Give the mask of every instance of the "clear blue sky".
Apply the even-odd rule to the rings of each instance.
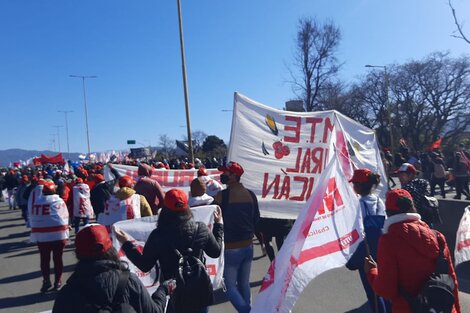
[[[99,76],[87,81],[87,93],[91,151],[127,148],[126,139],[134,139],[146,145],[156,145],[162,133],[179,140],[186,134],[176,0],[145,0],[133,1],[111,0],[0,0],[0,106],[2,115],[0,148],[51,149],[53,134],[58,132],[52,125],[65,125],[64,115],[56,110],[75,110],[69,116],[70,152],[87,152],[82,86],[80,79],[69,78],[70,74]],[[455,28],[447,0],[238,0],[234,1],[182,0],[183,21],[192,129],[216,135],[227,141],[230,135],[231,113],[220,110],[232,108],[234,90],[275,108],[282,108],[285,101],[294,97],[289,84],[286,64],[291,64],[298,18],[307,16],[333,20],[342,30],[342,39],[338,54],[339,61],[345,62],[339,77],[350,83],[367,72],[366,64],[382,65],[422,58],[434,51],[450,51],[453,56],[470,53],[470,45],[450,36]],[[461,20],[467,22],[465,29],[470,37],[470,0],[453,0]],[[65,128],[60,128],[61,150],[66,148]]]

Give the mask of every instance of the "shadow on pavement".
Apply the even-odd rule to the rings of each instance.
[[[35,247],[36,245],[31,243],[21,242],[10,242],[12,243],[8,243],[2,244],[0,246],[0,254],[14,252],[17,250],[25,251],[23,250],[26,248],[31,247]]]
[[[33,272],[25,273],[26,274],[17,275],[0,279],[0,284],[14,283],[17,282],[29,280],[38,278],[42,276],[41,272],[38,265],[38,270]],[[64,266],[63,272],[65,273],[71,271],[73,271],[75,267],[75,264],[72,265]],[[53,273],[53,265],[51,268],[51,273]]]
[[[17,307],[34,304],[42,302],[46,302],[54,300],[56,296],[56,292],[52,292],[43,294],[38,292],[37,294],[33,294],[20,296],[16,297],[9,297],[0,299],[0,309],[7,308]]]
[[[0,225],[0,229],[10,228],[19,227],[24,225],[24,223],[19,223],[21,224],[12,224],[1,226]]]
[[[9,234],[8,236],[4,237],[0,237],[0,240],[13,239],[15,239],[29,236],[30,235],[30,231],[25,231],[25,232],[13,234]]]

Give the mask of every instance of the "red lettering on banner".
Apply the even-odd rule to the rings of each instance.
[[[311,160],[310,153],[310,149],[306,149],[304,156],[302,165],[301,169],[301,173],[305,173],[305,172],[309,173],[310,171],[310,164]]]
[[[298,148],[297,151],[297,156],[295,166],[295,168],[286,168],[287,173],[288,172],[291,172],[298,173],[299,171],[300,160],[302,152],[302,148]]]
[[[359,234],[356,229],[351,232],[333,241],[324,244],[320,246],[315,247],[302,251],[300,256],[298,260],[299,265],[306,262],[326,255],[335,253],[343,250],[354,244],[359,238]]]
[[[284,136],[284,141],[286,142],[299,143],[300,139],[301,121],[301,117],[293,116],[285,116],[285,120],[287,121],[291,121],[295,122],[295,126],[292,126],[284,125],[284,129],[287,133],[287,131],[291,131],[295,132],[293,137]]]
[[[324,150],[323,148],[317,147],[312,150],[311,157],[311,162],[315,164],[310,173],[315,173],[319,174],[321,173],[323,169],[322,166],[323,162]]]
[[[280,199],[282,198],[293,201],[304,201],[308,199],[311,195],[314,183],[315,182],[314,177],[296,176],[288,176],[274,175],[273,181],[269,181],[270,178],[269,173],[264,173],[264,177],[262,191],[262,198],[267,198],[268,196],[272,199]],[[294,184],[302,183],[300,195],[291,195],[291,183]],[[298,186],[295,190],[299,189]]]
[[[458,241],[457,247],[457,251],[459,251],[460,253],[461,250],[470,246],[470,239],[465,239],[467,240],[463,240],[459,242]]]
[[[32,207],[32,215],[50,215],[50,205],[48,204],[43,205],[37,204],[33,206]]]
[[[217,273],[217,269],[215,264],[207,264],[206,267],[207,271],[210,277],[211,276],[215,276]]]
[[[310,143],[314,143],[315,141],[316,125],[322,122],[323,120],[323,118],[308,117],[307,119],[306,117],[306,123],[310,123],[311,124],[310,137]]]
[[[293,201],[304,201],[305,199],[305,194],[307,190],[308,182],[309,178],[305,177],[294,176],[294,181],[304,182],[303,183],[302,190],[300,195],[298,196],[291,196],[289,199]]]
[[[273,181],[268,185],[270,186],[267,185],[269,176],[269,173],[265,173],[264,176],[262,194],[262,198],[266,198],[266,197],[273,186],[274,186],[274,192],[273,199],[277,198],[278,193],[279,191],[280,175],[275,175],[275,177]]]
[[[50,215],[50,205],[48,204],[44,205],[42,205],[42,215]]]
[[[327,189],[322,204],[318,210],[318,215],[322,215],[326,213],[327,209],[330,213],[334,210],[336,206],[340,206],[343,205],[343,201],[341,196],[337,188],[335,179],[334,177],[329,180]]]
[[[280,199],[283,197],[285,197],[285,199],[289,199],[290,187],[290,178],[289,176],[285,176],[283,182],[280,194],[279,193],[278,199]]]
[[[329,138],[332,132],[333,132],[334,126],[329,117],[325,119],[323,137],[322,142],[325,143],[329,141]]]

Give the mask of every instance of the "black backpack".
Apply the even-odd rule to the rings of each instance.
[[[136,313],[136,310],[128,303],[123,303],[123,298],[125,287],[127,286],[130,274],[129,270],[120,271],[118,285],[115,292],[112,303],[102,304],[97,304],[97,302],[94,295],[90,293],[86,286],[81,286],[81,290],[89,300],[93,301],[87,303],[84,308],[83,313]]]
[[[401,288],[400,291],[401,293],[409,303],[413,313],[424,313],[433,312],[448,313],[452,312],[452,309],[455,302],[454,291],[454,282],[452,278],[448,273],[448,263],[443,254],[444,247],[435,230],[434,232],[439,244],[439,255],[436,262],[436,269],[429,277],[415,298]]]
[[[176,312],[186,312],[197,311],[212,304],[213,304],[213,287],[208,273],[204,264],[205,262],[202,249],[199,256],[193,255],[193,250],[192,248],[194,240],[198,233],[199,223],[196,222],[196,228],[190,246],[183,255],[178,249],[174,248],[175,251],[179,258],[178,273],[176,277],[176,288],[171,298],[173,306]]]

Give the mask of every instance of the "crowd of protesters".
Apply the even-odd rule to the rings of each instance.
[[[40,266],[43,278],[41,292],[61,289],[52,312],[71,312],[68,303],[76,303],[76,311],[81,312],[84,305],[91,302],[101,305],[114,305],[116,301],[125,302],[138,312],[164,312],[166,295],[177,297],[178,289],[174,279],[177,274],[179,256],[171,254],[175,247],[181,250],[188,248],[202,259],[202,251],[214,258],[219,257],[224,240],[224,277],[228,298],[238,312],[249,313],[251,308],[251,297],[249,278],[253,256],[253,239],[255,234],[272,262],[275,256],[271,241],[274,236],[279,249],[292,226],[292,221],[261,219],[256,196],[239,182],[244,171],[242,166],[235,162],[207,158],[204,162],[196,160],[195,164],[179,159],[137,163],[133,160],[126,160],[121,164],[138,166],[136,178],[120,174],[111,163],[94,163],[55,165],[9,169],[1,175],[1,189],[5,189],[9,209],[21,209],[26,226],[31,228],[31,240],[37,243],[40,254]],[[429,208],[424,195],[434,196],[438,186],[441,198],[446,198],[446,184],[457,191],[454,199],[470,198],[469,187],[470,156],[461,144],[452,156],[444,157],[438,149],[428,153],[412,154],[405,148],[394,155],[385,148],[383,156],[390,191],[385,204],[372,192],[380,182],[380,176],[367,169],[357,169],[350,181],[359,198],[367,238],[347,265],[351,270],[358,270],[372,310],[379,312],[410,312],[406,299],[390,285],[390,279],[411,294],[416,294],[419,286],[433,271],[432,263],[441,244],[445,247],[445,259],[451,260],[445,239],[441,234],[433,235],[431,231],[438,218]],[[129,260],[144,272],[156,267],[161,269],[161,287],[150,297],[139,281],[118,258],[109,238],[111,226],[118,221],[143,217],[158,214],[158,226],[151,234],[143,250],[138,250],[124,231],[115,228],[117,238]],[[405,269],[415,274],[402,276],[403,270],[394,271],[387,269],[392,257],[390,247],[403,244],[396,240],[404,227],[417,231],[419,237],[404,239],[414,243],[409,248],[411,254],[420,243],[419,238],[427,238],[427,245],[419,248],[424,266],[416,273],[414,261]],[[189,199],[183,190],[173,189],[165,193],[159,183],[151,177],[154,169],[191,169],[198,168],[196,178],[190,183]],[[74,273],[62,290],[62,254],[73,225],[75,236],[75,247],[78,263]],[[192,218],[190,206],[217,204],[212,230]],[[181,309],[175,302],[170,302],[168,312],[207,312],[211,301]],[[452,312],[460,312],[454,269],[449,261],[449,271],[455,282],[455,302]],[[210,177],[206,168],[219,168],[221,184]],[[107,165],[113,178],[106,182],[103,169]],[[50,279],[51,253],[54,264],[54,284]],[[398,177],[402,189],[391,189],[397,185],[393,177]]]

